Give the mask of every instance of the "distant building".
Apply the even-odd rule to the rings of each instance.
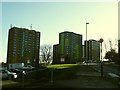
[[[23,28],[13,27],[9,29],[8,45],[7,58],[7,63],[22,63],[34,65],[34,66],[39,65],[39,57],[40,41],[40,32],[38,32],[34,30],[30,30]]]
[[[86,41],[84,41],[84,46],[85,44],[84,51],[84,56],[87,62],[89,60],[96,62],[100,61],[100,45],[99,41],[98,41],[91,39],[92,40],[88,40],[86,45]],[[86,54],[86,52],[87,52],[87,53]]]
[[[83,54],[82,51],[83,53],[82,49],[83,51],[82,46],[82,35],[67,31],[59,33],[59,46],[60,54],[59,52],[60,56],[60,61],[63,63],[73,63],[80,62],[82,59]]]
[[[120,52],[120,40],[118,40],[118,52]]]
[[[118,63],[120,64],[120,40],[118,40],[118,61],[119,59]]]
[[[85,59],[85,45],[82,45],[83,50],[82,54],[83,52],[82,61],[86,60]]]
[[[60,55],[59,44],[55,44],[57,45],[53,45],[53,62],[51,63],[56,64],[62,63],[60,61]]]

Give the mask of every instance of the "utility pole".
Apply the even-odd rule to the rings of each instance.
[[[30,29],[32,30],[32,25],[31,23]]]
[[[87,44],[88,44],[87,41],[87,24],[89,24],[87,21],[86,26],[86,63],[88,59],[88,55],[87,52],[88,54],[87,50],[88,52],[87,47],[88,47]]]

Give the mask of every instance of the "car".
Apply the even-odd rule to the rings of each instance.
[[[84,62],[88,63],[92,63],[94,61],[90,60],[87,60]]]
[[[81,62],[84,63],[85,63],[85,61]]]
[[[17,78],[17,74],[9,71],[6,69],[0,69],[0,78],[3,79],[9,79],[9,80]]]
[[[11,69],[8,71],[15,73],[19,76],[23,75],[23,70],[17,69]]]
[[[30,65],[26,65],[28,66],[24,66],[23,69],[34,69],[36,68]]]

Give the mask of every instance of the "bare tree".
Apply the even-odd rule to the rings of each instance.
[[[117,39],[113,40],[115,41],[109,40],[110,50],[115,50],[116,51],[118,44],[118,43]]]
[[[104,44],[104,48],[105,54],[108,50],[108,48],[105,41]]]
[[[47,63],[45,64],[50,64],[50,63],[52,59],[53,54],[52,45],[46,44],[47,45],[42,45],[40,49],[41,51],[41,55],[40,55],[43,62]]]
[[[103,50],[106,52],[113,50],[115,50],[116,51],[118,47],[118,43],[117,39],[113,40],[112,40],[108,39],[110,40],[104,41],[104,46]]]
[[[107,41],[109,42],[108,45],[105,45],[106,51],[104,59],[105,57],[105,59],[109,59],[109,61],[113,61],[118,62],[117,59],[118,61],[118,54],[116,49],[118,48],[118,42],[116,38],[114,41],[110,40]],[[109,47],[109,50],[107,50],[107,47]]]
[[[117,50],[118,46],[118,40],[116,38],[114,44],[114,49]]]

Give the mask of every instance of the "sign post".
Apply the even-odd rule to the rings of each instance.
[[[102,54],[102,44],[104,40],[101,38],[99,39],[101,40],[99,40],[101,48],[100,47],[101,51],[101,77],[103,77],[103,67]]]
[[[53,85],[53,68],[51,68],[51,81],[50,81]]]
[[[22,82],[23,80],[22,84],[22,88],[24,88],[24,75],[26,74],[24,70],[22,73],[23,73],[23,78]]]

